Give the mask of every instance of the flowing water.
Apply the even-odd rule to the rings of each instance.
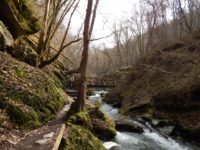
[[[156,129],[151,126],[150,123],[144,121],[140,119],[129,119],[132,123],[142,127],[144,131],[142,134],[140,134],[129,132],[120,132],[118,131],[116,136],[115,137],[112,141],[106,141],[105,140],[104,145],[107,149],[124,150],[196,150],[198,149],[187,143],[181,142],[182,141],[177,141],[169,137],[167,134],[163,133]],[[114,108],[111,106],[107,104],[103,104],[100,109],[104,112],[108,114],[109,116],[115,120],[117,120],[120,118],[126,118],[126,116],[123,116],[118,113],[118,109]],[[94,103],[98,101],[101,102],[101,93],[105,94],[107,92],[105,91],[95,91],[95,95],[89,97],[90,101]]]

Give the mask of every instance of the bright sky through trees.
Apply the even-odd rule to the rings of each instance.
[[[93,36],[96,38],[98,38],[106,36],[111,34],[112,32],[112,27],[115,22],[119,22],[120,20],[127,19],[131,13],[132,9],[133,11],[134,4],[135,4],[140,0],[100,0],[99,7],[98,6],[97,16],[94,29]],[[73,22],[71,26],[73,27],[72,30],[73,32],[77,32],[78,29],[82,23],[85,10],[86,4],[86,0],[82,0],[84,1],[81,1],[79,9],[76,14],[76,15],[73,20]],[[109,47],[113,46],[112,41],[112,37],[109,38],[101,40],[95,42],[98,46],[103,47],[103,43],[104,43]]]

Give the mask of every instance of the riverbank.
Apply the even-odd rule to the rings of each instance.
[[[115,108],[114,108],[110,105],[103,103],[101,107],[100,108],[101,111],[106,113],[115,120],[116,124],[117,134],[111,141],[104,141],[104,145],[108,148],[109,148],[113,147],[114,149],[121,150],[139,149],[160,150],[194,150],[199,149],[183,140],[173,139],[170,135],[174,127],[172,126],[168,126],[168,128],[164,127],[158,126],[158,120],[147,121],[142,118],[138,117],[131,118],[126,115],[126,116],[119,113],[119,109]],[[95,91],[96,94],[91,97],[93,103],[97,103],[101,102],[101,97],[102,93],[105,93],[105,91]]]
[[[178,127],[174,135],[180,135],[191,142],[199,143],[200,115],[200,103],[199,98],[200,88],[200,79],[199,75],[200,71],[199,67],[200,61],[200,40],[194,37],[190,37],[154,53],[146,59],[142,60],[131,68],[120,71],[116,74],[119,78],[118,82],[119,82],[118,86],[110,91],[103,101],[113,106],[120,108],[120,113],[135,117],[140,116],[149,119],[167,120]]]

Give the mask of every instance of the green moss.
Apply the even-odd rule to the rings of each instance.
[[[13,89],[12,91],[8,93],[8,96],[13,100],[21,102],[19,101],[21,101],[25,104],[31,107],[35,110],[37,110],[35,111],[39,110],[42,105],[41,101],[42,101],[41,97],[36,95],[31,95],[33,94],[29,92],[31,91],[26,90],[22,90],[22,91],[17,89]]]
[[[151,120],[153,119],[153,116],[154,112],[152,108],[148,108],[147,110],[146,117]]]
[[[102,102],[98,101],[97,100],[94,104],[96,108],[100,108],[102,106]]]
[[[16,71],[17,78],[18,77],[23,78],[26,74],[25,70],[22,68],[18,68]]]
[[[50,111],[53,115],[54,114],[56,113],[56,109],[55,106],[49,103],[45,106],[50,110]]]
[[[80,126],[84,127],[88,129],[92,129],[92,126],[90,117],[87,112],[80,112],[74,115],[69,118],[68,123],[76,124],[77,125],[82,125]]]
[[[18,124],[19,125],[21,126],[19,127],[28,128],[35,128],[40,126],[41,124],[39,120],[39,118],[36,112],[34,111],[28,111],[24,110],[21,108],[17,106],[9,105],[6,110],[9,116],[11,121]]]
[[[47,107],[46,109],[45,107],[41,109],[40,112],[40,120],[43,122],[45,122],[49,120],[52,116],[51,112]]]
[[[9,50],[8,49],[8,53],[12,55],[15,59],[16,58],[21,61],[25,62],[30,65],[32,66],[36,66],[38,63],[38,55],[34,49],[27,44],[23,45],[20,45],[16,46],[13,48]],[[22,68],[17,71],[23,71],[23,68]]]
[[[60,82],[64,88],[65,87],[70,86],[70,79],[69,75],[67,75],[63,72],[66,71],[61,69],[55,68],[54,67],[53,73],[54,71],[54,75],[60,80]],[[52,77],[55,79],[53,75]]]
[[[86,129],[80,126],[74,125],[70,125],[68,131],[69,131],[65,139],[63,139],[61,145],[59,149],[62,150],[80,150],[78,149],[85,150],[105,150],[105,149],[102,144],[100,140],[99,140],[95,137],[94,137],[92,133]]]
[[[12,8],[16,15],[16,16],[20,22],[20,23],[28,32],[33,33],[39,30],[40,29],[40,25],[37,18],[35,14],[35,12],[33,12],[34,7],[35,8],[32,0],[26,1],[28,0],[23,0],[17,1],[13,0],[9,0],[9,4]]]
[[[116,135],[115,124],[113,120],[110,117],[98,110],[98,108],[94,107],[96,108],[89,108],[89,111],[87,112],[80,112],[74,115],[69,118],[67,124],[71,125],[72,124],[79,125],[91,131],[94,135],[103,140],[112,139]]]
[[[0,68],[4,70],[0,75],[0,109],[6,112],[10,121],[15,127],[26,128],[34,128],[40,125],[45,123],[54,117],[54,116],[63,106],[67,100],[65,96],[64,92],[58,84],[56,84],[52,78],[42,71],[36,68],[30,66],[22,62],[18,61],[14,59],[9,55],[0,53],[0,59],[2,63]],[[25,75],[21,75],[21,70],[25,72]]]
[[[109,116],[102,112],[97,109],[99,108],[91,108],[89,111],[89,115],[91,119],[92,125],[93,126],[92,133],[94,133],[94,135],[103,140],[108,140],[114,138],[114,137],[116,134],[115,124],[114,122]]]

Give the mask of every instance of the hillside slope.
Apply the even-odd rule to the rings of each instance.
[[[121,112],[132,116],[145,115],[151,116],[155,118],[162,119],[167,119],[172,121],[176,124],[180,124],[183,128],[192,129],[192,138],[197,139],[199,133],[194,133],[194,131],[199,132],[200,126],[200,75],[200,39],[192,37],[181,41],[154,53],[153,55],[147,58],[136,65],[122,76],[118,86],[111,91],[105,98],[105,102],[109,103],[113,105],[121,108]]]

